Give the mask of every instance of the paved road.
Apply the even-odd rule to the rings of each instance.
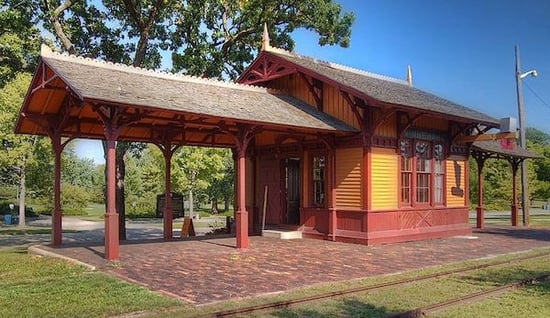
[[[103,243],[104,239],[104,221],[91,221],[83,220],[77,217],[63,217],[62,225],[64,230],[69,230],[80,231],[75,233],[63,233],[63,243],[73,243],[92,242]],[[146,220],[135,220],[127,221],[127,240],[160,239],[163,237],[163,228],[162,219],[148,219]],[[51,234],[29,234],[27,235],[0,235],[0,248],[19,246],[26,246],[51,242]],[[41,216],[36,218],[29,218],[26,223],[29,227],[40,228],[51,228],[51,216]],[[211,225],[215,225],[215,218],[204,218],[200,220],[202,224]],[[203,235],[211,228],[196,228],[197,235]],[[174,228],[174,237],[179,237],[180,233],[179,229]],[[218,222],[223,219],[221,216]]]

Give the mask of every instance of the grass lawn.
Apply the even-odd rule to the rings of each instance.
[[[502,215],[497,216],[485,217],[485,224],[500,225],[511,225],[510,213],[502,213]],[[530,226],[550,226],[550,210],[548,215],[530,215]],[[473,225],[476,223],[476,218],[472,218],[469,223]],[[521,224],[521,214],[519,218]]]
[[[0,251],[0,311],[0,317],[104,317],[148,309],[160,309],[182,304],[175,300],[161,296],[146,289],[119,280],[102,273],[89,271],[82,267],[70,264],[64,261],[43,257],[29,255],[22,251],[12,250],[8,251]]]

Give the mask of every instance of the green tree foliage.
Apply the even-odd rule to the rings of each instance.
[[[32,73],[36,66],[41,38],[38,28],[34,25],[32,17],[34,13],[33,8],[28,1],[23,0],[21,1],[5,1],[0,9],[0,88],[4,87],[6,83],[15,78],[18,73]]]
[[[260,46],[263,24],[267,23],[271,30],[271,42],[273,46],[293,50],[294,44],[291,34],[296,28],[303,28],[319,33],[319,45],[339,45],[347,48],[350,42],[351,26],[354,20],[354,14],[343,12],[340,5],[330,0],[291,1],[287,0],[242,0],[238,1],[194,0],[175,7],[174,28],[170,45],[175,71],[183,71],[189,74],[211,77],[219,77],[223,75],[235,78],[244,71],[245,67],[251,62]]]

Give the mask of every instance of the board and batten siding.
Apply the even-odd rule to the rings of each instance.
[[[363,150],[362,148],[342,148],[340,149],[336,149],[336,169],[335,173],[336,183],[336,206],[339,207],[354,208],[361,209],[362,205],[362,172]]]
[[[465,161],[447,160],[446,164],[446,168],[447,180],[446,179],[447,205],[449,207],[458,207],[465,206],[466,202],[466,197],[467,195],[465,185],[465,172],[466,166]]]
[[[398,156],[396,155],[394,150],[377,149],[373,148],[371,155],[371,206],[372,210],[379,210],[398,209]]]

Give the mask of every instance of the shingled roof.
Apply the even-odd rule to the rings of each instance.
[[[356,129],[292,97],[275,95],[269,92],[265,88],[160,72],[51,52],[50,50],[43,50],[41,58],[71,89],[82,100],[100,101],[107,103],[140,106],[211,117],[252,123],[330,131],[354,132]]]
[[[276,56],[294,64],[303,69],[315,73],[318,78],[325,78],[382,102],[432,112],[473,120],[495,127],[499,126],[499,121],[487,115],[467,107],[458,104],[411,86],[405,81],[356,69],[338,64],[322,61],[275,48],[268,47],[264,53],[277,55]]]
[[[495,141],[477,141],[472,144],[472,151],[478,151],[488,153],[498,158],[502,157],[504,158],[509,157],[513,157],[525,159],[530,158],[535,159],[544,157],[528,150],[518,146],[513,142],[507,147],[503,146],[503,143],[499,140]]]

